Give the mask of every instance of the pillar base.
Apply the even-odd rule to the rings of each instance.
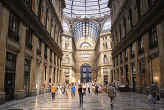
[[[41,87],[40,91],[39,89],[39,94],[44,94],[44,87]]]
[[[16,100],[20,100],[25,98],[25,91],[23,90],[19,90],[18,90],[16,95],[15,93],[15,98]]]
[[[160,93],[160,97],[163,98],[164,98],[164,88],[161,88]]]
[[[5,104],[5,92],[0,92],[0,105],[3,104]]]
[[[34,96],[38,95],[37,94],[36,88],[32,88],[30,94],[31,97]]]

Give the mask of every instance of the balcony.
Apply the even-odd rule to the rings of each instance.
[[[37,54],[40,55],[41,55],[41,50],[37,48]]]
[[[8,36],[18,42],[19,42],[19,36],[15,34],[16,33],[11,30],[8,31]]]

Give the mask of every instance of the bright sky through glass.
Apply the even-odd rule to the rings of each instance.
[[[109,10],[111,10],[107,7],[108,1],[109,0],[65,0],[66,4],[66,8],[64,8],[64,14],[70,17],[76,18],[74,17],[79,16],[81,16],[83,19],[85,16],[85,14],[87,18],[94,17],[100,17],[105,15],[106,14],[110,15],[108,14],[110,14]]]

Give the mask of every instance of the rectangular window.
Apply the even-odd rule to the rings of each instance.
[[[140,54],[144,53],[144,46],[143,37],[141,37],[138,41],[138,53]]]
[[[41,55],[41,41],[38,37],[38,41],[37,50],[37,54]]]
[[[69,74],[69,68],[65,68],[65,74]]]
[[[157,30],[155,25],[154,27],[152,27],[149,31],[149,48],[151,49],[157,46],[158,46],[157,34]]]
[[[32,50],[32,31],[28,28],[27,27],[26,34],[26,41],[25,46],[30,49]]]
[[[18,34],[19,28],[19,21],[18,17],[17,17],[12,13],[10,13],[9,23],[8,36],[18,42],[19,42],[19,38]]]
[[[44,54],[44,58],[47,59],[47,45],[45,45]]]

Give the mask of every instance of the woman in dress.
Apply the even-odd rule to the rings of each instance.
[[[58,84],[58,97],[61,98],[61,86],[62,85]]]

